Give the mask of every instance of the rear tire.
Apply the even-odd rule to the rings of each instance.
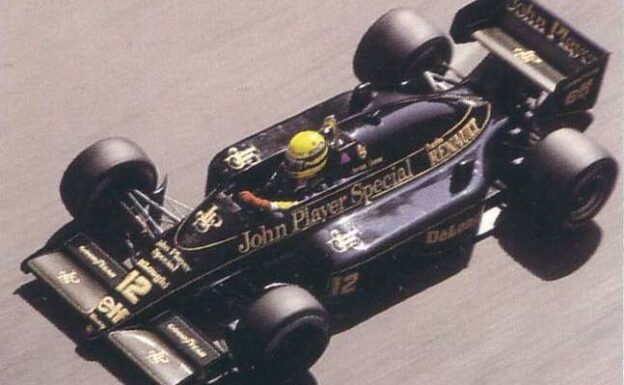
[[[445,72],[441,64],[450,63],[452,56],[452,45],[448,37],[431,24],[422,18],[415,10],[407,8],[398,8],[390,11],[380,17],[367,31],[362,38],[355,53],[353,64],[355,74],[363,82],[370,82],[377,85],[396,85],[402,81],[414,78],[427,71]]]
[[[527,157],[527,161],[531,171],[534,186],[532,195],[538,206],[540,216],[547,218],[562,230],[574,230],[586,224],[597,214],[604,205],[613,190],[617,174],[617,165],[615,161],[607,151],[576,130],[565,128],[561,128],[551,133],[541,141],[537,143]]]
[[[287,378],[304,372],[314,364],[326,349],[330,338],[328,315],[324,307],[307,291],[297,286],[287,285],[274,288],[265,293],[247,308],[235,330],[230,343],[234,355],[245,369],[255,371],[263,376],[283,378]]]
[[[60,194],[63,202],[70,214],[77,220],[81,222],[92,223],[98,221],[101,216],[116,210],[111,207],[123,192],[133,189],[137,189],[147,193],[153,192],[156,187],[158,177],[156,167],[139,146],[126,138],[108,138],[99,141],[82,151],[70,164],[63,175],[60,186]]]

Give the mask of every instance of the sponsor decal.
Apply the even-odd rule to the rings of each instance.
[[[235,171],[239,171],[256,164],[261,161],[260,152],[256,147],[252,145],[247,148],[240,150],[236,147],[232,147],[227,150],[227,156],[224,161],[230,169]]]
[[[288,237],[289,233],[287,225],[282,223],[268,229],[265,225],[258,226],[254,231],[246,231],[241,234],[242,240],[238,247],[238,251],[243,254],[253,250],[261,248],[266,245],[271,244]]]
[[[176,336],[181,343],[186,346],[196,355],[201,358],[204,358],[208,356],[208,354],[200,345],[197,339],[191,336],[181,329],[174,323],[167,324],[167,328],[172,334]]]
[[[407,158],[397,163],[390,168],[354,183],[328,199],[316,201],[300,207],[295,207],[290,213],[290,218],[288,222],[278,224],[272,227],[261,225],[254,229],[243,232],[237,249],[242,255],[277,242],[294,234],[303,231],[354,208],[369,203],[378,197],[403,185],[416,177],[411,168],[411,159]]]
[[[522,0],[508,0],[506,6],[507,11],[527,25],[542,34],[546,34],[547,31],[548,21],[547,17],[535,8],[534,4],[526,2]]]
[[[506,9],[509,14],[542,35],[553,43],[570,58],[579,60],[581,64],[588,65],[594,63],[599,59],[599,55],[591,48],[586,45],[579,36],[572,31],[570,27],[560,20],[554,18],[544,12],[544,10],[532,3],[525,0],[507,0],[506,5]]]
[[[381,173],[372,178],[367,178],[360,182],[357,182],[352,185],[347,196],[353,205],[358,206],[365,203],[369,203],[377,197],[395,189],[416,176],[412,169],[412,160],[407,158]],[[309,221],[306,215],[306,222],[310,222]],[[314,221],[314,214],[312,218]]]
[[[192,224],[195,229],[200,233],[204,233],[208,232],[211,228],[218,228],[222,226],[223,222],[222,218],[218,214],[218,207],[213,204],[210,208],[204,211],[202,210],[198,211],[195,215],[195,220]]]
[[[530,63],[537,64],[543,63],[543,60],[539,57],[535,51],[520,47],[518,47],[513,49],[513,55],[520,60],[525,63],[530,64]]]
[[[114,325],[126,318],[130,315],[130,311],[125,307],[123,303],[117,302],[114,298],[110,296],[106,296],[100,300],[95,310],[103,315]],[[104,324],[100,319],[97,314],[92,313],[89,317],[100,329],[103,329],[102,325]]]
[[[67,285],[72,284],[77,284],[81,282],[78,276],[78,273],[72,270],[73,271],[66,272],[65,270],[61,270],[57,276],[57,279],[62,283]]]
[[[568,106],[586,98],[592,91],[595,80],[594,78],[589,78],[583,82],[576,88],[568,92],[565,97],[564,102],[566,106]]]
[[[344,231],[338,229],[334,229],[330,231],[331,239],[327,243],[331,246],[333,250],[339,253],[343,253],[353,249],[358,250],[362,250],[364,247],[363,241],[360,237],[361,233],[354,225],[349,225],[348,230]]]
[[[426,145],[427,154],[428,154],[431,165],[435,166],[452,157],[473,142],[480,134],[483,130],[484,126],[479,126],[477,122],[476,118],[471,118],[461,129],[446,139],[442,138],[438,138],[434,141]]]
[[[368,159],[366,162],[352,168],[351,172],[352,174],[356,174],[365,170],[369,168],[377,165],[383,162],[383,157],[379,157],[372,159]]]
[[[291,213],[291,223],[290,225],[291,231],[302,231],[316,224],[322,223],[329,218],[332,218],[346,211],[349,207],[356,203],[351,201],[352,198],[350,190],[345,193],[336,196],[329,200],[313,203],[294,209]],[[359,197],[358,200],[362,201]]]
[[[108,263],[104,258],[100,257],[93,252],[90,248],[85,245],[78,246],[78,251],[84,256],[89,263],[96,267],[109,278],[113,279],[117,277],[117,273],[110,267]]]
[[[111,325],[115,325],[130,316],[131,313],[127,306],[137,305],[143,299],[151,293],[155,284],[163,290],[168,288],[171,284],[168,279],[164,276],[145,258],[141,258],[136,263],[134,269],[128,272],[114,289],[122,298],[115,298],[111,295],[106,296],[100,300],[94,311],[89,316],[92,324],[100,330],[106,328],[106,324]]]
[[[147,355],[146,358],[149,362],[156,365],[161,364],[167,364],[170,362],[170,358],[167,352],[163,350],[150,350]]]
[[[156,261],[164,266],[172,272],[174,272],[181,268],[184,272],[188,273],[192,270],[190,266],[183,257],[181,251],[174,247],[170,246],[167,240],[161,239],[155,243],[154,247],[151,251],[150,254],[153,260]]]
[[[98,278],[113,286],[116,285],[126,272],[124,268],[105,251],[101,248],[89,237],[82,233],[78,233],[64,244],[65,250],[73,257],[77,259],[92,273]]]
[[[153,286],[151,282],[137,270],[131,270],[116,287],[115,290],[121,294],[126,300],[132,304],[137,304],[141,298],[147,295],[151,290]]]
[[[354,293],[357,291],[357,285],[360,279],[360,273],[356,271],[343,274],[337,275],[332,276],[330,286],[330,297],[337,297],[346,295]]]
[[[150,262],[143,258],[142,258],[137,261],[136,266],[143,272],[150,277],[152,282],[157,285],[164,290],[168,288],[171,284],[166,277],[159,273],[158,271]]]
[[[435,244],[449,241],[471,229],[476,228],[479,224],[481,217],[481,211],[476,215],[458,223],[454,223],[444,227],[427,231],[425,237],[425,244]]]

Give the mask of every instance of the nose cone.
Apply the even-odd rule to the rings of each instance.
[[[236,238],[238,238],[243,229],[243,225],[237,217],[233,213],[232,207],[233,202],[224,196],[213,195],[207,197],[201,205],[197,208],[187,217],[183,221],[180,226],[176,229],[175,240],[178,248],[189,251],[202,250],[206,250],[231,243],[235,243]]]

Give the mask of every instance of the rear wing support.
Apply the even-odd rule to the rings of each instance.
[[[450,33],[455,42],[459,44],[474,41],[478,42],[547,94],[539,108],[559,113],[568,113],[588,110],[593,107],[596,101],[608,60],[609,53],[557,16],[532,0],[476,0],[458,11],[455,16]]]

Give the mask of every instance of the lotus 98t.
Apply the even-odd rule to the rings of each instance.
[[[214,382],[236,373],[285,377],[308,369],[326,349],[331,333],[327,308],[339,309],[366,290],[384,269],[378,266],[401,257],[434,259],[459,250],[468,250],[477,239],[482,216],[493,208],[521,211],[552,231],[575,231],[586,225],[605,203],[613,188],[618,168],[611,154],[582,134],[591,108],[596,102],[609,54],[552,12],[531,0],[478,0],[457,11],[450,33],[455,44],[477,41],[490,52],[467,76],[451,69],[452,41],[409,8],[393,9],[379,18],[364,34],[353,57],[357,86],[234,144],[217,153],[209,164],[205,198],[194,210],[165,195],[166,181],[159,178],[156,167],[140,147],[126,138],[106,138],[85,149],[70,163],[60,183],[61,198],[75,221],[22,263],[22,268],[43,281],[84,319],[86,339],[107,341],[157,383],[164,385]]]

